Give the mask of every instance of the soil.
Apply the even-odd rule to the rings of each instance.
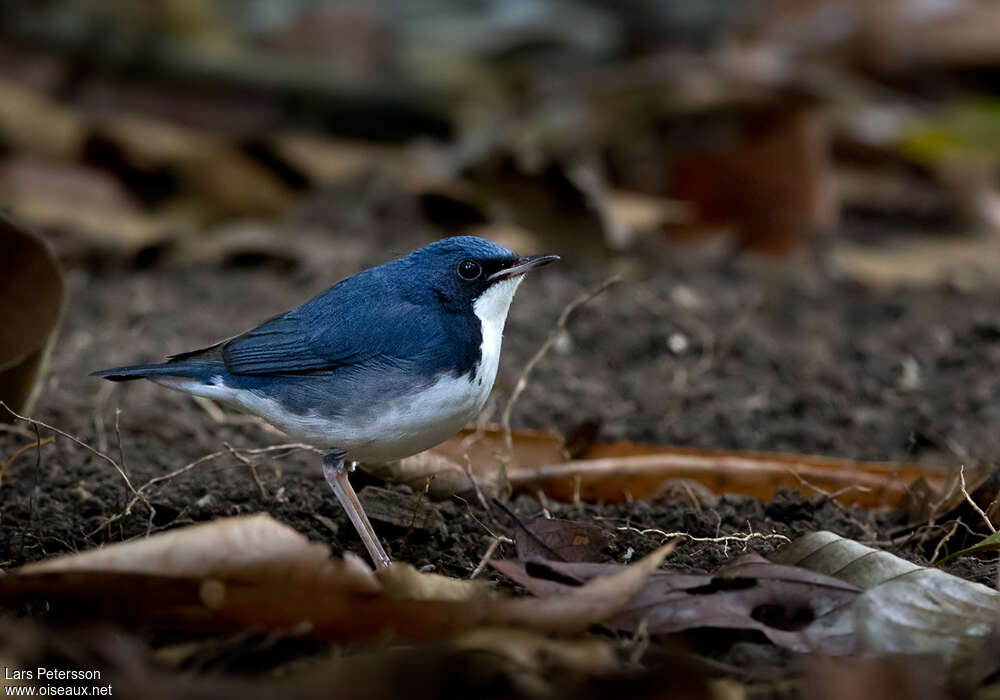
[[[945,284],[930,288],[876,289],[839,278],[818,262],[799,262],[777,271],[752,263],[690,253],[650,240],[641,257],[617,261],[629,278],[577,312],[553,352],[539,364],[514,412],[515,426],[571,431],[587,421],[599,424],[599,439],[822,454],[863,459],[912,460],[935,464],[1000,457],[1000,320],[996,289],[971,291]],[[317,201],[282,233],[293,248],[303,222],[341,232],[327,235],[322,266],[244,259],[235,264],[172,265],[153,255],[134,260],[81,254],[65,236],[55,238],[67,270],[67,306],[42,396],[32,415],[119,459],[136,486],[226,447],[254,448],[288,441],[253,421],[230,416],[222,423],[187,396],[142,382],[116,385],[86,376],[95,369],[153,360],[227,337],[302,301],[341,277],[441,236],[406,209],[382,211],[361,220],[338,217],[336,202]],[[247,466],[226,453],[148,491],[156,514],[141,505],[119,519],[131,496],[122,478],[108,463],[64,437],[14,460],[2,475],[0,561],[5,568],[166,528],[238,514],[266,512],[334,550],[364,551],[322,478],[316,454],[301,451],[255,458],[260,487]],[[544,504],[559,517],[593,520],[609,530],[608,560],[629,561],[653,549],[663,538],[622,528],[683,531],[700,538],[747,531],[793,536],[820,529],[879,544],[915,561],[926,561],[939,536],[892,545],[904,516],[843,508],[821,495],[783,492],[768,503],[730,494],[709,505],[681,497],[619,505]],[[545,338],[565,304],[608,273],[606,265],[574,260],[541,270],[522,286],[508,322],[493,417],[497,417],[521,369]],[[475,504],[454,500],[434,504],[447,524],[437,532],[412,531],[376,522],[392,556],[451,575],[467,577],[480,561],[490,538],[484,524],[498,521]],[[697,650],[733,669],[762,654],[766,663],[786,667],[788,655],[751,638],[690,638]],[[743,545],[684,542],[671,557],[671,565],[712,572],[743,549]],[[950,567],[954,573],[995,586],[995,561],[970,559]],[[0,431],[0,458],[6,459],[33,437]],[[512,503],[519,516],[538,516],[544,505],[522,495]],[[775,545],[760,539],[745,546],[765,554]],[[358,473],[356,486],[375,481]],[[957,536],[946,549],[964,544]]]

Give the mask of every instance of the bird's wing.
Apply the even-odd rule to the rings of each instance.
[[[223,362],[230,373],[248,375],[274,375],[329,371],[348,365],[364,363],[377,358],[390,363],[405,363],[425,350],[424,344],[435,332],[426,326],[430,320],[416,305],[397,299],[378,283],[358,284],[355,277],[335,286],[294,310],[276,316],[247,332],[199,351],[176,356],[179,361],[196,357]]]

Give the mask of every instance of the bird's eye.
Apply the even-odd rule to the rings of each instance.
[[[468,259],[459,263],[457,271],[459,276],[463,279],[469,281],[477,279],[482,273],[482,269],[479,263]]]

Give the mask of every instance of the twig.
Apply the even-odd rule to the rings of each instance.
[[[478,577],[488,564],[499,545],[503,542],[513,542],[510,539],[502,536],[494,536],[479,563],[470,575],[470,580]]]
[[[513,409],[528,383],[528,377],[538,363],[547,355],[558,339],[565,328],[571,315],[579,308],[622,280],[617,274],[608,278],[595,287],[579,296],[566,305],[559,317],[555,325],[542,345],[524,366],[509,400],[504,409],[501,422],[504,430],[508,462],[513,449],[513,443],[511,427],[511,417]]]
[[[615,529],[622,531],[630,531],[646,537],[651,534],[659,535],[665,541],[680,537],[694,542],[727,544],[732,543],[746,544],[752,540],[779,540],[787,543],[791,541],[789,537],[776,533],[767,534],[750,531],[746,534],[736,534],[713,537],[698,537],[685,532],[666,532],[653,528],[640,529],[630,526],[621,526]]]
[[[0,407],[16,418],[37,427],[38,426],[45,428],[72,441],[110,464],[122,477],[128,487],[133,494],[143,500],[145,500],[134,487],[131,481],[120,465],[115,460],[105,453],[94,448],[82,440],[62,430],[40,421],[20,415],[13,410],[4,402],[0,400]]]
[[[116,407],[115,414],[115,431],[119,449],[120,459],[119,457],[122,472],[127,474],[128,470],[127,469],[123,443],[120,428],[120,419],[121,409]]]
[[[996,529],[986,514],[972,498],[967,489],[964,474],[964,464],[961,464],[959,474],[961,491],[965,499],[971,506],[982,518],[991,533],[996,533]]]
[[[38,442],[37,440],[31,443],[25,445],[20,448],[0,466],[0,484],[1,484],[6,471],[19,457],[31,449],[36,448],[40,448],[53,442],[55,438],[50,437]]]
[[[961,519],[956,519],[950,531],[938,542],[933,551],[931,559],[929,560],[929,564],[932,565],[937,561],[939,554],[942,548],[952,537],[956,533],[958,528],[961,523]]]
[[[228,448],[204,455],[178,469],[167,474],[152,478],[139,488],[133,497],[122,511],[108,519],[88,534],[89,538],[109,525],[120,520],[129,515],[139,500],[146,501],[145,493],[154,485],[177,477],[204,463],[208,462],[230,453]],[[289,443],[259,448],[245,449],[240,452],[250,455],[263,454],[283,450],[295,450],[304,449],[322,454],[322,451],[311,445],[300,443]]]
[[[265,499],[269,499],[269,495],[261,481],[255,465],[246,457],[233,448],[227,441],[222,444],[236,459],[248,467],[251,475],[260,492],[261,496]]]

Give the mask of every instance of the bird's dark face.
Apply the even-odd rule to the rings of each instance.
[[[463,312],[474,310],[481,316],[485,313],[492,315],[501,314],[501,324],[517,287],[525,273],[532,269],[559,259],[556,255],[522,256],[488,240],[471,236],[460,236],[441,240],[411,254],[409,270],[416,278],[411,281],[415,285],[426,285],[435,301],[443,308]]]

